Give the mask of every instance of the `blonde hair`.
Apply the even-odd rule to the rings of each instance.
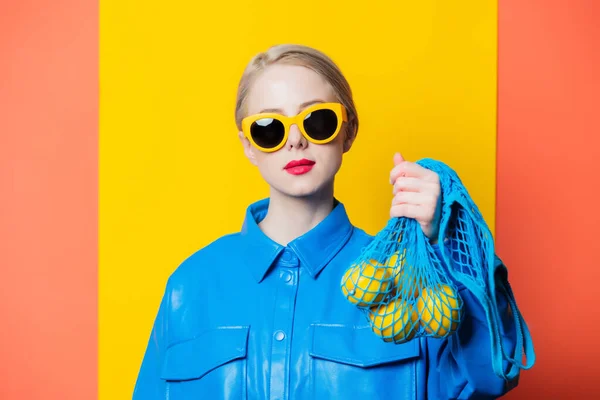
[[[358,117],[350,86],[338,66],[326,54],[307,46],[292,44],[283,44],[274,46],[265,51],[254,56],[245,69],[238,86],[235,114],[236,125],[241,131],[241,121],[246,115],[246,101],[253,83],[257,77],[269,66],[276,64],[284,64],[301,66],[311,69],[324,79],[331,87],[338,101],[346,108],[348,120],[346,136],[356,135],[358,128]]]

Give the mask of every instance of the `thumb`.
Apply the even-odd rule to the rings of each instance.
[[[397,152],[394,155],[393,159],[394,165],[397,165],[405,161],[401,153]]]

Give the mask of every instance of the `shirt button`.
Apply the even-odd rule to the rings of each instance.
[[[289,272],[286,271],[282,273],[282,279],[286,282],[290,282],[292,279],[292,274]]]
[[[282,254],[282,259],[285,261],[291,261],[292,259],[292,254],[288,251],[284,251],[283,256]]]
[[[282,341],[285,337],[285,336],[284,332],[280,331],[276,331],[274,336],[276,341]]]

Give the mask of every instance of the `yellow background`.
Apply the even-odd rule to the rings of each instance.
[[[372,2],[368,6],[346,1],[316,1],[286,2],[257,0],[236,2],[101,0],[100,5],[100,88],[99,377],[100,400],[129,399],[167,277],[184,258],[221,235],[240,229],[246,206],[269,193],[258,173],[244,157],[236,133],[233,115],[236,86],[244,66],[254,54],[274,44],[288,42],[307,44],[323,50],[339,64],[353,88],[361,122],[358,139],[345,161],[336,183],[336,196],[346,204],[352,222],[373,235],[387,222],[391,195],[388,177],[394,151],[400,150],[408,160],[430,157],[444,161],[457,171],[494,231],[496,120],[496,0],[452,2],[437,0]]]

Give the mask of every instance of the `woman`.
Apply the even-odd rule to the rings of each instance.
[[[447,339],[421,338],[402,344],[386,343],[374,335],[361,312],[341,295],[340,282],[345,270],[373,238],[351,224],[342,203],[334,197],[334,177],[340,168],[344,153],[350,151],[358,130],[358,118],[349,85],[337,66],[324,54],[305,46],[281,45],[258,55],[248,64],[239,85],[235,116],[245,155],[259,171],[270,188],[270,198],[249,205],[241,232],[220,238],[187,258],[169,279],[135,387],[134,399],[320,399],[365,398],[414,399],[497,398],[517,382],[506,383],[492,372],[489,335],[483,310],[466,290],[461,291],[466,315],[458,331]],[[440,186],[437,174],[395,154],[390,177],[394,193],[390,216],[415,218],[439,254],[439,244],[435,244],[439,223]],[[514,348],[514,337],[502,338],[511,353]],[[507,314],[506,300],[499,296],[500,310]],[[512,324],[506,320],[504,332],[513,332]]]

